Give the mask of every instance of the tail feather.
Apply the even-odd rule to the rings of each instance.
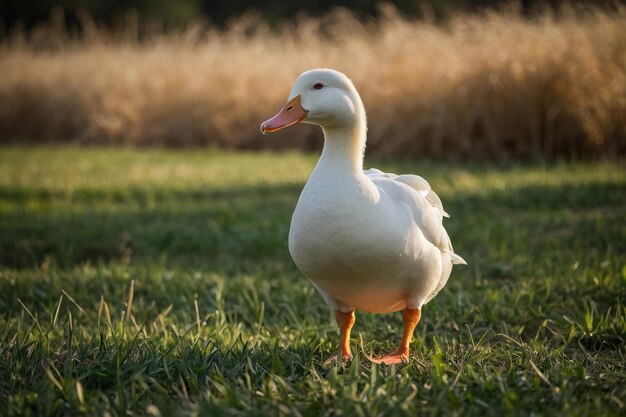
[[[458,264],[467,265],[467,263],[462,257],[455,253],[451,253],[451,259],[453,264]]]

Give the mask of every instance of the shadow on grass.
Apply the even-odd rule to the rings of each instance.
[[[291,211],[296,203],[301,185],[284,184],[277,186],[244,187],[228,189],[179,189],[161,188],[146,190],[138,188],[110,190],[80,190],[70,195],[46,190],[0,189],[0,198],[16,205],[37,206],[34,210],[27,208],[4,217],[0,242],[0,264],[10,268],[27,268],[51,261],[61,268],[68,268],[85,262],[142,261],[160,259],[169,264],[210,268],[213,264],[228,260],[260,259],[285,254],[285,245]]]
[[[88,262],[141,262],[157,260],[173,267],[179,266],[194,267],[205,270],[242,271],[269,260],[288,260],[287,238],[291,215],[303,184],[279,184],[261,186],[213,189],[205,188],[138,188],[105,190],[81,189],[70,194],[43,189],[0,188],[0,200],[20,208],[2,216],[0,224],[0,266],[16,269],[36,267],[51,261],[59,268],[68,268]],[[445,222],[457,250],[472,263],[473,258],[495,253],[494,249],[503,245],[514,246],[524,255],[538,248],[542,250],[554,244],[601,249],[613,244],[618,252],[626,250],[624,227],[619,220],[626,216],[626,192],[622,184],[615,181],[575,186],[536,186],[505,190],[486,190],[480,193],[458,193],[443,197],[445,207],[453,216]]]

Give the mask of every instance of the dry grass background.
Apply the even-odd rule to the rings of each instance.
[[[138,30],[131,23],[114,32],[97,27],[87,16],[81,16],[83,33],[77,37],[58,29],[60,22],[53,20],[49,27],[9,37],[0,47],[0,142],[38,141],[179,146],[215,145],[232,148],[281,147],[315,148],[321,145],[320,133],[312,127],[291,128],[270,139],[262,139],[257,126],[282,106],[297,74],[312,67],[333,67],[350,75],[362,95],[369,115],[369,154],[487,159],[528,158],[569,158],[623,155],[626,151],[626,9],[618,5],[612,13],[597,9],[544,11],[528,19],[513,8],[470,15],[458,14],[436,24],[430,19],[410,20],[387,6],[379,19],[363,21],[340,9],[322,17],[301,17],[271,29],[258,17],[249,13],[220,30],[196,24],[179,33],[156,33],[138,38]]]

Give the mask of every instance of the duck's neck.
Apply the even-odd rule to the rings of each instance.
[[[324,138],[324,147],[318,165],[319,169],[328,172],[341,172],[362,175],[366,136],[366,127],[364,122],[357,117],[353,126],[328,128],[323,126]]]

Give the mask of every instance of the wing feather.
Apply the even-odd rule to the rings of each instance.
[[[391,173],[386,173],[374,168],[363,171],[368,178],[369,178],[376,184],[384,188],[384,181],[392,181],[408,186],[415,194],[419,194],[420,198],[413,194],[412,198],[419,207],[414,212],[414,220],[421,230],[427,240],[437,247],[443,252],[450,252],[449,258],[453,264],[466,264],[462,257],[454,253],[451,241],[442,223],[444,217],[450,217],[444,209],[441,201],[437,194],[433,191],[430,185],[425,179],[420,176],[411,174],[402,175],[398,175]]]

